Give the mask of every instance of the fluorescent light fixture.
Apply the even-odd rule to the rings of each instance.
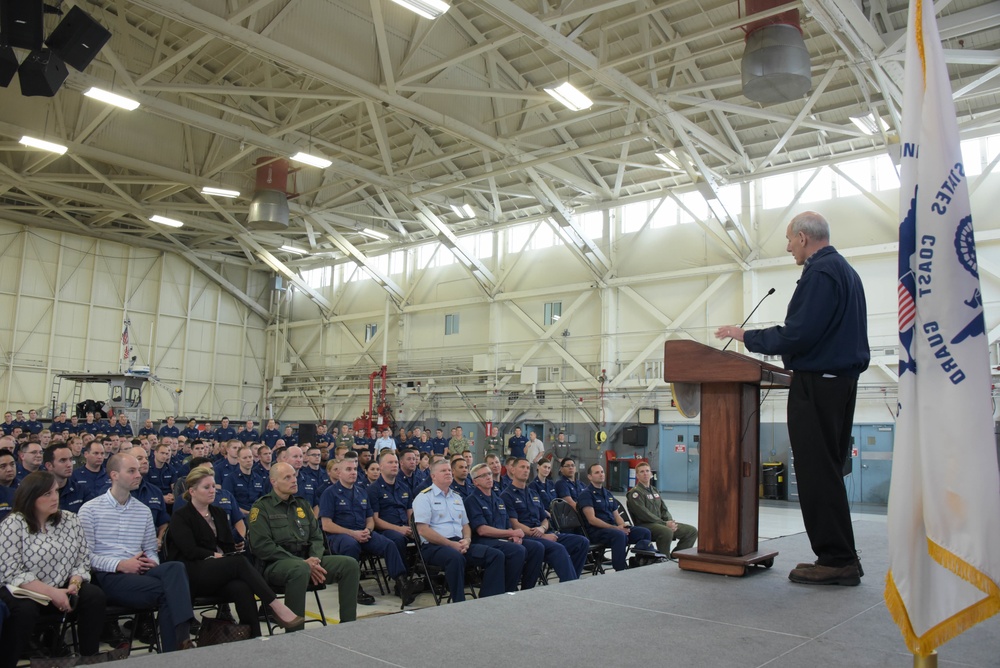
[[[68,149],[66,146],[61,145],[35,138],[28,136],[23,136],[20,141],[21,144],[30,147],[48,151],[62,155],[66,153]]]
[[[425,18],[432,19],[436,19],[445,13],[450,9],[450,5],[440,0],[392,0],[397,4],[410,10]]]
[[[475,213],[471,206],[467,204],[451,204],[450,206],[455,213],[462,218],[467,219],[475,218]]]
[[[672,149],[668,151],[659,151],[655,153],[656,157],[662,161],[666,166],[676,171],[683,172],[684,170],[674,151]]]
[[[291,160],[319,168],[324,169],[332,165],[332,161],[321,157],[311,155],[307,153],[300,152],[290,158]]]
[[[281,245],[280,250],[288,252],[304,255],[308,254],[308,251],[296,247],[291,245]]]
[[[130,111],[137,109],[140,105],[139,102],[123,96],[96,87],[92,87],[83,93],[86,96],[99,101]]]
[[[206,186],[201,189],[201,194],[206,195],[228,198],[236,198],[240,196],[240,191]]]
[[[172,227],[178,228],[183,226],[183,222],[163,216],[159,215],[154,215],[149,218],[149,221]]]
[[[556,87],[544,89],[548,94],[572,111],[578,111],[590,108],[593,103],[587,96],[573,86],[570,82],[567,81]]]
[[[850,116],[851,122],[863,132],[869,135],[873,135],[885,133],[889,130],[889,126],[880,116],[876,116],[873,112],[869,111],[862,114],[855,114]]]
[[[389,239],[388,235],[378,231],[369,228],[365,228],[360,231],[361,233],[378,239],[384,240]]]

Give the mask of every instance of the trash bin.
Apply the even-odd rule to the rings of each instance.
[[[762,466],[762,498],[767,499],[785,499],[784,484],[784,465],[780,462],[765,462]]]

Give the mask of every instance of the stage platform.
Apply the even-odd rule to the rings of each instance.
[[[888,565],[885,522],[859,521],[854,523],[866,575],[859,587],[821,587],[792,584],[786,574],[797,562],[814,560],[804,533],[762,542],[780,553],[773,568],[736,578],[682,571],[673,562],[537,588],[527,592],[362,619],[352,624],[307,627],[309,631],[168,655],[134,655],[130,662],[148,668],[200,665],[247,668],[347,665],[356,668],[399,666],[408,668],[546,666],[752,667],[803,668],[870,666],[908,668],[913,662],[881,598]],[[939,666],[1000,666],[1000,617],[994,617],[940,649]]]

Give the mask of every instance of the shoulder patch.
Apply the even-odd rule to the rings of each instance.
[[[426,494],[430,492],[433,488],[434,487],[429,487],[418,493],[421,494]]]
[[[637,492],[633,492],[632,497],[636,499],[640,498],[639,497],[639,493]]]
[[[249,521],[252,523],[255,522],[259,515],[259,508],[253,507],[251,510],[249,517]]]

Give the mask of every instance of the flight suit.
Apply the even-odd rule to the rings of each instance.
[[[627,492],[626,504],[633,522],[650,531],[659,551],[664,554],[670,554],[672,541],[678,540],[677,550],[687,549],[693,546],[697,538],[698,533],[695,527],[687,524],[677,523],[677,530],[673,531],[665,524],[673,519],[659,493],[654,487],[646,487],[638,484]]]

